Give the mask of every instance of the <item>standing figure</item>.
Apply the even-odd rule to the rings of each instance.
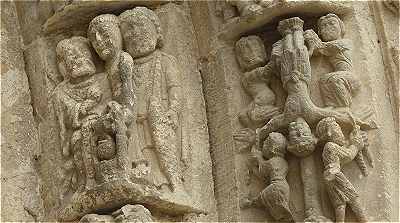
[[[95,175],[92,145],[92,139],[93,133],[90,126],[97,120],[101,113],[101,110],[98,106],[102,97],[99,81],[95,75],[96,69],[93,60],[89,43],[87,39],[83,37],[71,37],[73,38],[63,40],[59,42],[56,48],[60,71],[64,76],[64,81],[59,84],[54,91],[53,100],[56,114],[60,127],[60,136],[63,156],[67,158],[72,154],[74,160],[75,168],[78,172],[78,175],[73,175],[72,181],[78,181],[78,178],[85,178],[85,184],[87,189],[95,185]]]
[[[242,70],[245,71],[241,79],[242,85],[245,90],[251,96],[253,100],[247,109],[239,114],[239,119],[242,125],[248,128],[255,128],[260,127],[267,123],[272,117],[280,113],[279,107],[275,106],[276,96],[269,86],[272,76],[263,75],[261,80],[256,77],[265,72],[266,56],[265,48],[261,39],[257,36],[248,36],[243,38],[236,42],[236,47],[235,47],[237,59]]]
[[[120,14],[121,28],[124,44],[128,53],[133,57],[134,63],[133,76],[136,80],[137,86],[137,94],[138,100],[137,105],[138,115],[137,119],[140,149],[154,149],[158,157],[161,170],[165,175],[172,190],[183,190],[177,144],[178,142],[177,131],[180,127],[181,103],[181,87],[180,72],[175,58],[160,51],[163,37],[159,19],[155,12],[145,7],[137,7],[131,10],[128,10]]]
[[[349,107],[352,103],[352,99],[359,91],[361,86],[359,80],[354,77],[352,70],[352,42],[348,39],[343,39],[345,32],[345,28],[342,20],[336,15],[331,13],[318,19],[318,32],[324,42],[311,30],[307,30],[305,33],[305,37],[306,41],[310,47],[311,54],[315,52],[327,57],[334,71],[323,75],[320,80],[320,89],[326,106],[331,107]]]
[[[101,59],[105,61],[105,67],[110,84],[113,98],[113,100],[124,106],[126,123],[130,123],[132,121],[134,101],[134,82],[132,81],[133,65],[133,60],[130,55],[122,50],[122,45],[123,45],[121,33],[119,27],[119,21],[117,16],[110,14],[103,14],[96,17],[90,22],[88,30],[88,37],[93,47],[99,55]]]
[[[347,143],[341,128],[333,117],[328,117],[319,122],[316,128],[316,132],[321,142],[326,143],[324,147],[322,155],[324,166],[324,180],[330,198],[332,203],[335,208],[335,212],[336,222],[344,222],[345,218],[345,210],[347,203],[355,214],[358,220],[362,222],[368,222],[360,202],[358,193],[354,187],[341,170],[342,165],[351,162],[356,157],[359,152],[365,148],[366,137],[365,132],[360,131],[358,125],[350,134],[350,142]]]
[[[254,199],[246,200],[242,203],[242,207],[259,206],[264,206],[276,221],[289,222],[294,222],[292,214],[289,208],[289,194],[290,192],[288,183],[286,179],[288,168],[288,164],[284,157],[286,153],[287,142],[284,136],[279,133],[274,132],[269,134],[269,135],[264,142],[262,151],[257,150],[253,152],[250,162],[250,165],[255,165],[256,169],[255,173],[265,180],[268,186]]]
[[[141,149],[136,144],[137,137],[133,137],[133,135],[137,135],[136,122],[136,110],[135,83],[133,75],[133,60],[130,54],[122,50],[123,42],[122,35],[121,35],[119,18],[117,16],[110,14],[103,14],[96,17],[90,22],[88,30],[88,36],[94,48],[102,60],[105,60],[105,68],[112,92],[112,99],[122,106],[123,119],[128,128],[133,130],[130,134],[130,149],[129,154],[132,155],[132,162],[135,167],[140,167],[140,165],[148,165],[147,161],[144,157]]]

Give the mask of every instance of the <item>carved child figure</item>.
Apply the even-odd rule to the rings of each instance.
[[[124,12],[120,15],[122,37],[127,51],[133,57],[134,63],[133,75],[137,80],[138,116],[137,118],[140,149],[154,149],[158,157],[161,169],[167,178],[172,190],[183,190],[183,183],[181,179],[180,163],[179,162],[177,144],[178,140],[177,131],[180,127],[181,101],[181,91],[180,70],[175,58],[160,51],[163,37],[159,19],[156,13],[149,9],[144,7],[138,7]]]
[[[318,19],[318,32],[324,42],[311,30],[306,30],[304,37],[310,48],[310,53],[313,54],[313,52],[326,56],[333,67],[334,71],[326,74],[320,79],[320,87],[326,107],[348,107],[352,104],[352,99],[360,89],[360,83],[354,76],[352,70],[352,60],[351,56],[352,48],[352,42],[348,39],[343,39],[345,32],[345,28],[342,20],[336,15],[331,13]]]
[[[336,222],[344,222],[345,218],[345,210],[347,203],[355,214],[359,221],[363,222],[367,222],[367,219],[360,202],[358,193],[354,187],[341,170],[341,166],[352,161],[365,146],[366,136],[365,132],[360,131],[358,125],[350,134],[350,142],[347,143],[341,128],[333,117],[328,117],[319,122],[316,128],[316,132],[320,140],[325,143],[322,155],[324,166],[324,180],[332,203],[335,208],[335,212]]]
[[[60,127],[60,135],[63,155],[68,158],[72,152],[76,170],[79,171],[79,177],[86,177],[86,188],[90,187],[94,185],[94,172],[92,152],[90,147],[91,137],[90,125],[99,117],[101,111],[94,108],[99,104],[102,95],[98,80],[94,76],[96,69],[93,61],[89,43],[87,39],[83,37],[71,37],[73,38],[61,40],[58,44],[56,50],[59,63],[60,72],[64,74],[65,80],[58,85],[53,96],[56,115],[58,119]]]
[[[248,36],[246,37],[242,37],[236,44],[236,55],[240,66],[245,73],[243,75],[241,79],[243,88],[246,90],[253,100],[249,107],[239,115],[240,122],[246,127],[251,128],[251,127],[255,128],[260,127],[270,120],[274,116],[280,113],[279,108],[275,106],[275,100],[276,98],[274,93],[269,87],[271,76],[260,75],[265,72],[266,67],[262,67],[266,64],[266,52],[262,40],[257,36]],[[258,77],[260,76],[264,77],[260,80]]]
[[[255,164],[257,169],[255,173],[267,181],[268,186],[255,198],[250,200],[245,200],[241,207],[262,206],[266,207],[276,221],[293,222],[293,217],[289,207],[289,186],[286,180],[286,176],[288,171],[288,164],[284,157],[286,153],[287,142],[284,136],[279,133],[274,132],[269,134],[265,141],[261,152],[258,150],[253,152],[250,166]]]

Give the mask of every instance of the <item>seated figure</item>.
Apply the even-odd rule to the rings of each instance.
[[[332,66],[334,71],[323,75],[320,80],[320,87],[324,102],[327,107],[349,107],[352,103],[352,98],[360,91],[360,81],[353,75],[352,68],[353,65],[351,56],[352,48],[352,44],[349,39],[343,39],[345,32],[343,21],[336,14],[329,14],[318,19],[318,32],[322,39],[322,40],[311,30],[307,30],[305,33],[305,39],[310,49],[310,54],[316,53],[327,57]]]

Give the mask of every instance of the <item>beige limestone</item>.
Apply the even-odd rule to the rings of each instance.
[[[208,1],[95,1],[65,0],[59,1],[30,1],[2,2],[1,66],[2,80],[2,206],[1,221],[68,221],[93,222],[166,221],[230,221],[234,222],[313,221],[399,221],[399,151],[398,17],[398,1],[370,2],[267,0],[238,1],[234,0]]]

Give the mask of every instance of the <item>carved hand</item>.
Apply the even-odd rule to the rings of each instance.
[[[233,135],[234,140],[241,142],[247,143],[249,148],[252,144],[253,146],[256,140],[256,134],[254,130],[247,128],[240,130]]]
[[[126,134],[127,130],[127,127],[124,121],[124,113],[121,105],[114,101],[112,101],[108,103],[109,111],[113,119],[113,131],[118,134]]]
[[[169,111],[168,109],[167,116],[169,121],[172,128],[175,130],[178,128],[179,124],[179,120],[178,113],[175,111],[171,109]]]
[[[368,137],[366,132],[360,130],[360,126],[356,125],[353,130],[350,134],[350,144],[355,146],[360,150],[364,148],[365,146],[365,142],[367,142],[367,139]]]

